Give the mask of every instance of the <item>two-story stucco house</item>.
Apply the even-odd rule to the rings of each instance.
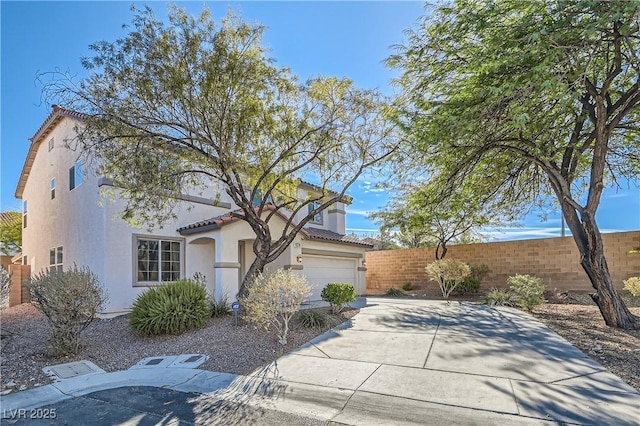
[[[117,197],[118,191],[109,180],[93,175],[78,159],[80,154],[67,147],[66,141],[75,137],[75,127],[83,121],[80,114],[55,106],[32,139],[15,194],[23,203],[23,263],[31,266],[31,274],[52,268],[66,269],[75,264],[89,267],[99,278],[109,293],[109,301],[103,313],[112,314],[128,311],[138,295],[151,286],[201,273],[206,277],[208,291],[217,297],[226,295],[231,302],[237,293],[242,278],[254,259],[252,244],[255,235],[246,222],[231,217],[229,213],[236,208],[219,183],[211,185],[209,194],[184,194],[180,199],[178,219],[151,230],[134,228],[120,218],[125,202]],[[312,300],[319,300],[321,290],[327,283],[337,281],[354,283],[358,294],[363,294],[366,290],[364,255],[367,245],[345,235],[345,204],[337,204],[317,215],[311,225],[304,229],[282,255],[268,267],[294,269],[306,275],[313,288]],[[299,194],[316,190],[312,184],[301,184]],[[272,224],[273,232],[277,232],[278,224]]]

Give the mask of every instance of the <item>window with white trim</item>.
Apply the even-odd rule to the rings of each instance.
[[[69,189],[72,190],[81,185],[83,181],[82,166],[82,161],[77,161],[74,166],[69,169]]]
[[[50,187],[51,199],[55,199],[56,180],[55,178],[54,178],[51,179]]]
[[[323,224],[323,211],[319,211],[321,212],[316,213],[311,220],[312,223],[321,224]],[[308,212],[309,214],[314,210],[320,206],[321,206],[321,202],[314,201],[308,205]]]
[[[50,249],[49,270],[51,272],[63,272],[63,247],[61,246]]]
[[[180,279],[182,275],[182,245],[181,241],[168,239],[160,239],[144,237],[138,237],[136,240],[136,282],[158,283],[168,281],[175,281]]]

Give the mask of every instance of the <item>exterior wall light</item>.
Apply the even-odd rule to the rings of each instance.
[[[367,263],[366,260],[363,259],[362,262],[362,266],[365,267],[366,267]]]
[[[297,263],[302,263],[302,256],[300,255],[299,254],[296,258]]]

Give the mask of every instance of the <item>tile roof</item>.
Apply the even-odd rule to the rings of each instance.
[[[218,229],[230,223],[240,220],[238,216],[233,216],[234,213],[241,214],[242,210],[235,210],[235,211],[193,223],[182,227],[176,230],[182,235],[188,235]],[[357,236],[340,234],[333,231],[322,229],[309,227],[304,228],[300,231],[307,239],[329,241],[366,247],[372,247],[372,245],[361,240]],[[277,210],[276,214],[286,221],[289,219]],[[266,208],[273,211],[273,206],[267,205]]]
[[[20,212],[12,211],[7,211],[5,212],[0,212],[0,223],[4,226],[11,226],[22,222],[22,215]]]
[[[15,198],[22,199],[22,194],[35,159],[36,153],[40,143],[54,128],[63,118],[71,118],[76,120],[83,121],[86,115],[81,113],[64,108],[57,105],[52,105],[52,111],[36,132],[30,139],[31,142],[27,156],[20,175],[18,184],[15,193]]]
[[[368,247],[372,247],[372,245],[363,241],[356,235],[352,235],[340,234],[336,232],[324,229],[314,228],[309,227],[302,230],[311,239],[333,241],[356,245],[359,245]]]

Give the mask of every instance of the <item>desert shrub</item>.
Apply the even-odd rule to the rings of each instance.
[[[220,317],[227,316],[232,314],[231,306],[226,295],[219,298],[221,299],[216,299],[215,296],[209,296],[209,311],[211,317]]]
[[[459,284],[463,282],[465,278],[469,277],[471,272],[470,267],[465,263],[456,259],[441,259],[426,265],[425,270],[432,280],[437,282],[441,290],[443,296],[446,300]]]
[[[470,293],[478,293],[481,287],[481,283],[479,279],[471,276],[464,278],[464,280],[455,287],[455,291],[453,291],[453,294],[464,295]]]
[[[464,279],[464,281],[457,285],[455,289],[452,294],[464,295],[470,293],[477,293],[480,291],[481,285],[483,279],[490,271],[489,267],[485,264],[481,264],[479,265],[470,265],[470,275]]]
[[[328,321],[327,316],[324,312],[318,310],[312,309],[314,310],[303,310],[296,313],[295,318],[297,323],[303,326],[308,328],[323,327],[327,325]]]
[[[311,295],[311,289],[305,277],[293,271],[280,269],[266,274],[259,274],[247,288],[247,295],[241,298],[240,303],[245,307],[247,320],[266,329],[272,326],[277,330],[279,343],[283,346],[287,344],[287,336],[290,321],[306,298]]]
[[[516,275],[508,278],[507,281],[511,289],[516,295],[519,306],[531,311],[536,306],[545,302],[544,298],[545,286],[540,278],[528,275]]]
[[[394,297],[402,297],[406,295],[402,290],[391,287],[384,292],[384,295]]]
[[[130,326],[136,331],[144,335],[175,334],[183,332],[188,329],[202,326],[210,313],[205,287],[189,279],[172,282],[164,283],[158,287],[149,289],[136,298],[130,318]]]
[[[486,298],[486,304],[494,306],[508,306],[513,307],[517,305],[517,297],[512,291],[508,290],[504,290],[493,288],[487,293]]]
[[[402,290],[405,291],[409,291],[413,290],[413,287],[411,283],[406,283],[402,286]]]
[[[624,281],[624,288],[629,291],[632,295],[636,297],[640,297],[640,277],[630,277],[630,278]]]
[[[0,309],[3,309],[8,306],[10,294],[11,280],[11,276],[8,271],[4,268],[0,266]]]
[[[79,335],[94,319],[99,309],[107,300],[107,296],[96,275],[86,267],[78,268],[75,264],[72,269],[61,271],[42,272],[31,277],[27,285],[31,298],[35,305],[47,318],[52,330],[51,342],[56,355],[76,354],[80,346]]]
[[[356,300],[355,287],[349,283],[330,283],[322,290],[321,295],[322,300],[330,303],[334,314],[338,314],[343,309],[346,304]]]

